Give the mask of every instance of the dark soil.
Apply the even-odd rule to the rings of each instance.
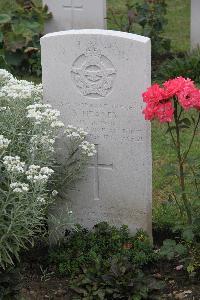
[[[23,277],[23,282],[21,291],[21,295],[23,300],[32,300],[55,299],[66,300],[73,299],[73,295],[68,286],[69,283],[67,278],[60,277],[55,275],[55,268],[47,269],[42,268],[41,265],[37,264],[34,265],[25,263],[23,267],[22,273]],[[183,270],[178,271],[176,270],[177,262],[170,263],[166,261],[166,262],[148,267],[148,272],[152,274],[156,279],[164,281],[167,284],[159,299],[177,299],[196,300],[200,300],[200,285],[197,279],[193,280],[189,280],[187,275]]]

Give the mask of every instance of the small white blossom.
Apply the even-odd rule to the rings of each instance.
[[[0,135],[0,151],[3,150],[5,150],[7,148],[11,141],[6,138],[2,135]]]
[[[79,148],[80,146],[82,153],[83,154],[89,157],[94,156],[96,153],[95,145],[90,143],[86,141],[84,141],[80,144]]]
[[[43,204],[47,203],[46,202],[45,198],[39,196],[38,198],[37,196],[37,202],[39,202]]]
[[[0,112],[3,112],[7,110],[7,107],[0,107]]]
[[[27,110],[31,110],[34,109],[35,110],[36,109],[45,108],[49,108],[53,107],[49,104],[35,103],[36,104],[32,104],[26,107]]]
[[[81,128],[78,128],[71,125],[68,125],[68,126],[65,131],[66,135],[68,138],[77,139],[84,140],[84,139],[87,135],[88,133]]]
[[[60,128],[64,127],[64,123],[60,121],[56,121],[52,122],[50,126],[53,128]]]
[[[54,190],[52,192],[52,196],[55,197],[58,193],[58,191]]]
[[[52,168],[46,167],[42,167],[40,171],[40,174],[50,176],[54,173],[54,170],[50,169]]]
[[[24,173],[25,162],[21,162],[20,159],[20,157],[18,156],[12,157],[14,156],[6,156],[3,158],[3,162],[8,172],[15,173]]]
[[[30,165],[27,171],[26,170],[27,179],[32,182],[35,183],[41,184],[45,184],[48,180],[50,176],[54,173],[54,170],[51,169],[47,167],[42,167],[35,165]]]
[[[57,119],[60,117],[60,113],[58,110],[54,109],[51,108],[51,105],[47,104],[41,104],[35,103],[37,104],[30,105],[26,108],[27,110],[27,118],[28,118],[35,122],[35,124],[39,125],[43,123],[48,124],[50,127],[55,128],[59,128],[64,126],[64,124],[60,121]]]
[[[24,183],[19,182],[15,182],[10,184],[10,188],[12,189],[14,193],[27,193],[29,190],[29,185]]]

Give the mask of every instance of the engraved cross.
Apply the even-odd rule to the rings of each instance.
[[[97,151],[94,159],[94,163],[89,166],[89,168],[93,168],[94,170],[94,200],[100,200],[100,191],[99,174],[99,169],[102,169],[113,170],[113,164],[100,164],[98,160],[98,145],[94,145],[96,146],[96,151]]]
[[[63,8],[71,11],[72,29],[73,27],[74,29],[74,22],[75,12],[78,10],[79,11],[83,9],[83,0],[64,0]]]

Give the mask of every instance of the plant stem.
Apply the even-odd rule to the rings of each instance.
[[[193,143],[197,129],[200,121],[200,112],[199,114],[196,125],[195,125],[192,137],[190,142],[189,145],[188,149],[182,159],[182,164],[184,163],[187,157]]]
[[[182,199],[185,209],[187,215],[188,223],[191,224],[192,224],[192,219],[191,208],[188,200],[186,194],[184,170],[184,162],[181,155],[181,150],[180,133],[178,121],[178,107],[176,99],[174,101],[174,109],[175,107],[174,116],[175,121],[176,137],[176,144],[177,156],[179,164],[179,181],[181,189]]]
[[[172,139],[173,143],[175,147],[176,149],[177,147],[177,145],[174,137],[172,132],[172,128],[170,126],[169,122],[167,123],[168,125],[168,129]]]

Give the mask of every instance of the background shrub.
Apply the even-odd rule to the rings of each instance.
[[[170,51],[171,44],[169,39],[163,37],[163,32],[167,22],[166,16],[167,10],[166,0],[153,0],[155,1],[147,0],[140,1],[130,0],[125,0],[124,3],[124,9],[120,11],[114,8],[109,7],[108,14],[108,23],[110,28],[127,32],[140,34],[151,38],[152,46],[152,54],[154,58],[157,55],[161,55],[165,53]]]
[[[182,76],[186,78],[191,78],[196,84],[200,85],[200,49],[198,48],[194,50],[185,54],[182,54],[182,56],[177,56],[171,59],[166,60],[161,66],[159,70],[156,74],[156,78],[157,78],[161,81],[167,80],[169,78],[174,78],[180,76]],[[155,74],[152,75],[155,76]]]
[[[30,73],[40,77],[41,73],[40,50],[40,38],[44,30],[44,23],[50,16],[47,10],[47,7],[42,7],[42,3],[41,0],[24,1],[22,0],[1,0],[0,3],[0,67],[5,68],[20,75]]]

